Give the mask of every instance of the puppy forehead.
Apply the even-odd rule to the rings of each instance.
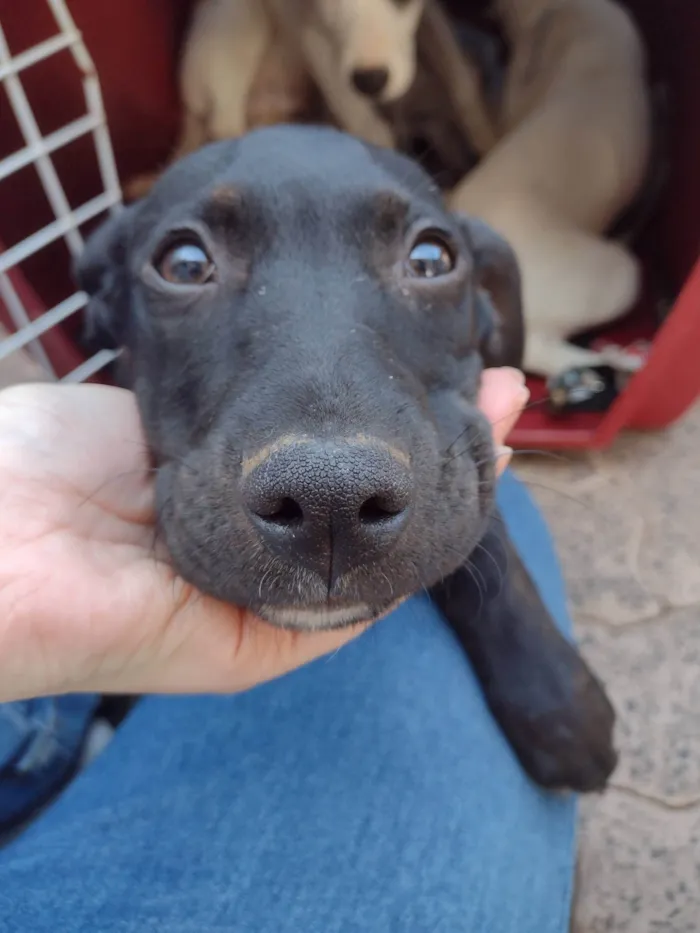
[[[383,194],[385,211],[401,203],[444,213],[444,205],[438,188],[417,164],[394,152],[371,147],[344,133],[325,127],[277,126],[256,130],[239,139],[214,143],[176,164],[158,182],[150,198],[147,213],[165,214],[178,205],[210,203],[219,207],[235,209],[247,200],[278,207],[312,201],[322,206],[372,200],[375,194],[378,205]]]
[[[392,158],[393,153],[376,150],[349,136],[330,130],[293,128],[289,131],[260,131],[242,139],[236,157],[218,179],[219,183],[213,188],[221,201],[224,189],[238,190],[243,199],[247,192],[251,200],[283,210],[297,205],[314,203],[324,210],[356,206],[371,207],[384,213],[404,214],[411,205],[417,210],[430,207],[442,209],[442,202],[431,181],[418,169],[418,180],[412,165]]]
[[[277,177],[281,181],[290,178],[314,180],[341,178],[350,174],[362,173],[369,178],[376,173],[377,167],[367,146],[358,139],[330,128],[320,127],[275,126],[258,129],[239,139],[234,167],[237,173],[251,180],[263,176],[269,179]]]

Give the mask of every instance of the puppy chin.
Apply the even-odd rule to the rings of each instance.
[[[345,628],[363,622],[372,622],[387,614],[399,605],[399,601],[380,609],[364,603],[342,606],[325,605],[301,607],[295,606],[286,607],[263,605],[256,610],[257,614],[267,622],[282,628],[304,631],[318,631]]]

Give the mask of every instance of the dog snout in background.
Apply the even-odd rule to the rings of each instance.
[[[437,0],[201,0],[195,5],[179,67],[179,81],[183,110],[179,136],[169,161],[175,161],[210,141],[238,137],[251,128],[289,122],[331,123],[365,141],[425,158],[427,151],[444,186],[452,187],[474,163],[475,155],[487,152],[496,141],[494,115],[483,91],[482,68],[465,55],[448,16]],[[128,201],[145,196],[160,171],[132,178],[124,189]]]
[[[356,68],[351,71],[351,81],[357,91],[371,98],[382,99],[382,96],[389,82],[390,73],[388,69],[384,67],[372,67],[368,68]]]
[[[352,87],[369,98],[384,103],[396,100],[406,93],[414,80],[416,69],[416,34],[426,0],[316,0],[317,17],[341,56],[341,70]]]
[[[208,593],[255,609],[270,619],[353,621],[380,613],[396,600],[436,582],[457,566],[481,533],[492,504],[493,460],[489,426],[474,406],[483,351],[495,333],[491,306],[481,286],[495,265],[469,238],[488,239],[485,226],[448,214],[434,185],[417,166],[395,153],[371,148],[334,130],[279,127],[211,146],[173,167],[146,200],[126,210],[91,242],[81,266],[82,285],[92,294],[92,320],[126,347],[148,437],[159,469],[157,488],[160,523],[175,564],[185,577]],[[498,293],[506,305],[517,298],[517,288]]]

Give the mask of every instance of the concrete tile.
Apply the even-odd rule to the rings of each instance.
[[[637,566],[639,575],[649,590],[671,606],[687,606],[700,601],[700,458],[700,404],[677,425],[663,434],[625,437],[608,453],[592,456],[597,471],[611,497],[626,503],[629,510],[643,518],[644,531],[640,545]]]
[[[638,571],[639,549],[645,533],[645,524],[637,508],[631,508],[626,500],[611,492],[609,484],[588,477],[572,492],[567,488],[561,466],[556,483],[552,483],[550,466],[530,465],[526,473],[515,469],[525,480],[548,521],[555,540],[568,586],[573,612],[616,625],[652,618],[662,610],[662,604],[651,589],[640,578]]]
[[[641,434],[624,433],[609,451],[549,460],[538,458],[524,463],[516,458],[516,472],[525,480],[546,514],[557,541],[570,588],[573,607],[579,613],[617,625],[649,618],[667,606],[684,607],[700,601],[700,404],[679,423],[665,432]]]
[[[580,490],[585,490],[592,482],[597,483],[598,469],[596,461],[589,452],[558,452],[544,453],[524,452],[515,450],[513,460],[513,465],[520,478],[537,486],[552,487],[564,493],[576,494]]]
[[[700,927],[700,808],[687,811],[666,811],[645,801],[612,791],[601,798],[585,800],[579,843],[580,853],[572,929],[572,933],[696,933]]]
[[[700,401],[676,423],[663,431],[651,432],[622,432],[611,447],[603,451],[592,451],[589,455],[593,468],[610,476],[619,476],[634,481],[637,477],[637,471],[645,472],[650,464],[657,459],[669,463],[688,458],[696,462],[700,451]]]
[[[611,450],[563,459],[515,458],[515,469],[530,486],[552,529],[565,573],[582,650],[606,684],[618,712],[617,742],[622,756],[610,790],[603,797],[583,799],[578,878],[572,933],[696,933],[700,928],[700,404],[684,420],[666,432],[622,435]]]
[[[681,610],[674,610],[651,622],[615,630],[596,624],[578,625],[579,641],[583,652],[607,687],[618,713],[617,743],[621,753],[619,766],[613,778],[614,785],[657,800],[673,807],[700,803],[700,606]]]

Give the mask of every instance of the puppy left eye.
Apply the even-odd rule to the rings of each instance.
[[[430,233],[419,239],[413,246],[408,258],[408,268],[411,275],[420,278],[433,278],[446,275],[455,269],[455,258],[452,251],[442,239],[435,234]]]
[[[215,271],[215,266],[204,249],[199,243],[192,241],[184,241],[169,247],[157,263],[156,268],[161,277],[171,284],[189,286],[203,285],[212,279]]]

